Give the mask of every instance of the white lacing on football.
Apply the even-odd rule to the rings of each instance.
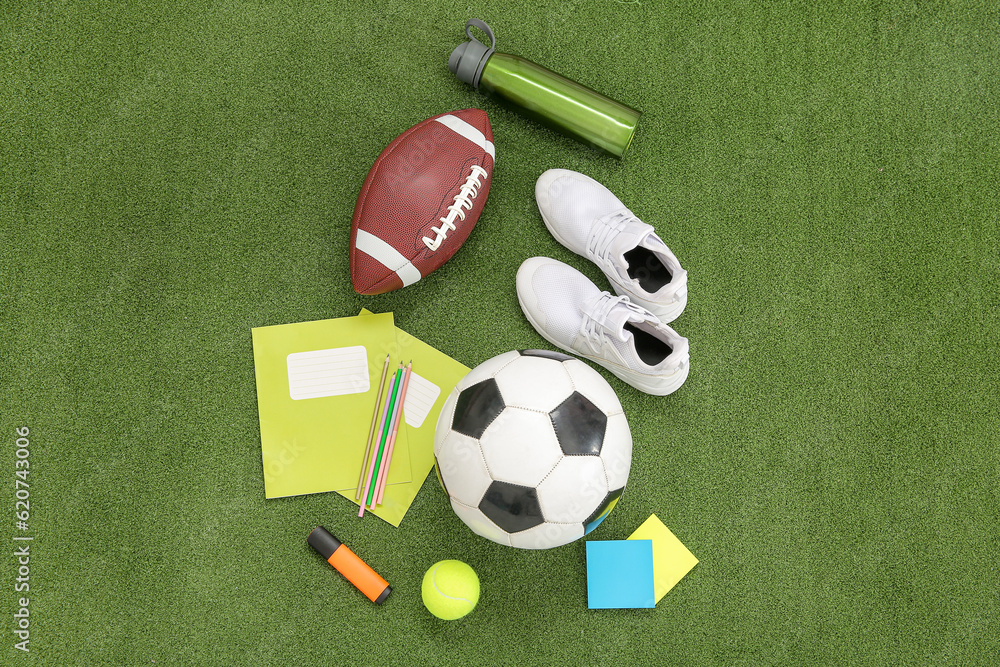
[[[488,172],[478,165],[472,165],[470,174],[461,187],[452,204],[448,206],[448,215],[440,219],[441,227],[431,227],[436,238],[423,237],[423,242],[432,251],[436,251],[446,238],[448,231],[457,229],[454,223],[456,218],[463,222],[466,215],[465,211],[470,210],[482,184],[481,179],[488,177]]]

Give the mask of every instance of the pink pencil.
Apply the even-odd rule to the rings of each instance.
[[[371,461],[367,475],[358,516],[362,517],[364,513],[367,497],[372,479],[377,457],[378,443],[375,447],[376,451],[372,453]],[[379,425],[377,433],[382,433],[387,419],[390,401],[387,397],[392,395],[395,383],[396,375],[394,374],[390,380],[382,416]]]
[[[403,419],[402,414],[403,403],[406,396],[410,375],[412,371],[412,360],[407,366],[400,394],[397,403],[397,413],[393,422],[393,428],[390,440],[387,446],[387,449],[376,489],[376,505],[381,504],[387,482],[388,471],[391,463],[395,440]]]

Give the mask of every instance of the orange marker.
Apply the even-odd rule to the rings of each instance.
[[[369,566],[335,537],[320,525],[312,531],[308,537],[308,543],[318,552],[336,569],[366,596],[376,604],[380,604],[391,594],[391,588],[387,582]]]

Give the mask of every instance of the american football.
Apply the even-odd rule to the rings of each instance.
[[[371,295],[389,292],[411,284],[430,274],[450,259],[465,242],[481,214],[489,193],[495,156],[492,131],[486,111],[478,109],[464,109],[432,117],[403,132],[382,151],[369,171],[359,194],[353,217],[350,244],[350,268],[353,287],[360,294]]]

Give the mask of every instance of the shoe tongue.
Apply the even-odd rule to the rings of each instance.
[[[623,256],[628,252],[640,246],[652,248],[648,238],[655,232],[654,227],[637,220],[629,220],[624,227],[614,238],[609,248],[609,254],[616,260],[615,264],[624,279],[629,280],[626,268],[628,263]]]
[[[628,322],[637,323],[645,321],[644,317],[628,306],[623,302],[619,301],[608,311],[604,318],[605,325],[613,334],[617,339],[623,342],[628,340],[631,334],[627,333],[624,328]]]
[[[614,333],[615,337],[622,341],[627,340],[627,335],[624,329],[625,325],[630,321],[630,311],[625,307],[619,305],[612,309],[608,314],[605,321],[610,330]]]
[[[625,329],[625,325],[630,322],[637,325],[647,320],[635,312],[631,312],[626,308],[620,308],[614,313],[616,324],[620,321],[620,328],[616,329],[617,340],[613,343],[620,354],[634,366],[654,368],[665,363],[666,357],[655,366],[651,366],[640,356],[633,332]]]

